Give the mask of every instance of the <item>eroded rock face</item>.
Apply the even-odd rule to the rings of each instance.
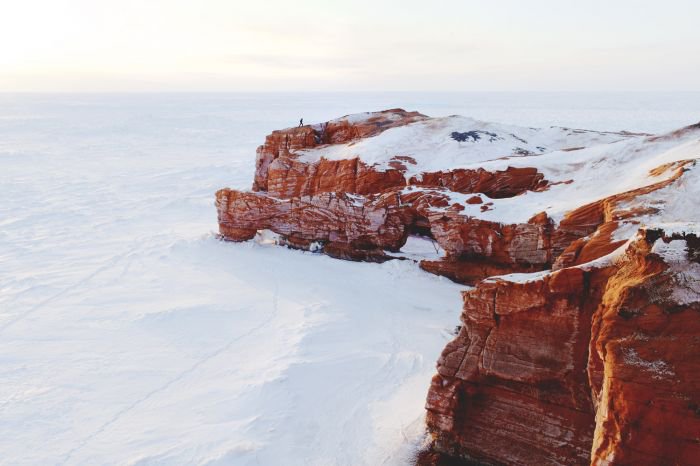
[[[307,249],[313,242],[315,250],[339,257],[357,260],[384,260],[383,248],[393,251],[402,246],[408,233],[432,237],[446,253],[440,260],[426,260],[420,265],[423,269],[465,284],[473,284],[486,277],[513,272],[531,272],[583,263],[612,251],[626,240],[612,238],[621,221],[632,221],[646,212],[620,207],[625,201],[666,186],[682,174],[686,161],[669,163],[657,168],[653,176],[660,176],[673,169],[675,174],[622,194],[615,194],[573,209],[557,224],[545,212],[533,211],[530,216],[513,223],[507,214],[493,221],[487,215],[496,208],[493,202],[530,196],[573,183],[573,179],[548,180],[538,168],[508,166],[491,169],[479,167],[414,173],[417,166],[436,166],[425,153],[418,161],[412,156],[392,153],[390,148],[368,146],[369,156],[353,152],[359,143],[398,129],[412,137],[408,127],[424,132],[437,123],[418,113],[395,109],[358,116],[346,117],[326,123],[273,132],[259,149],[253,192],[226,190],[219,197],[220,232],[225,239],[236,241],[249,240],[258,230],[269,229],[283,236],[282,244]],[[524,138],[511,133],[475,130],[457,133],[480,136],[455,139],[454,134],[445,135],[457,154],[474,148],[477,154],[490,151],[499,156],[499,145],[510,138],[518,144],[528,144]],[[536,155],[519,147],[510,147],[511,157],[528,158]],[[376,198],[396,198],[390,210]],[[565,137],[580,138],[581,131],[565,132]],[[353,198],[341,200],[338,193],[344,193]],[[348,226],[361,219],[361,226]],[[494,160],[510,159],[502,155]]]
[[[378,193],[386,189],[410,185],[441,188],[460,193],[483,193],[492,198],[512,197],[530,190],[546,189],[547,183],[543,174],[530,167],[520,168],[510,167],[492,172],[482,169],[459,169],[424,173],[412,176],[407,175],[408,166],[416,163],[411,157],[398,155],[392,157],[388,168],[378,169],[365,163],[358,156],[336,160],[321,158],[317,161],[300,160],[299,156],[302,151],[325,145],[340,144],[364,137],[370,137],[389,129],[423,120],[424,116],[417,113],[400,110],[383,111],[361,124],[351,124],[346,121],[322,124],[320,130],[308,126],[273,132],[258,149],[253,191],[262,191],[272,196],[284,199],[305,196],[312,196],[327,192],[344,192],[364,195]]]
[[[346,117],[323,124],[272,132],[258,151],[253,192],[223,189],[215,194],[221,237],[233,241],[249,241],[262,229],[278,234],[280,244],[350,260],[385,261],[401,250],[410,234],[430,237],[443,257],[419,262],[422,269],[477,288],[465,292],[461,330],[443,351],[427,400],[427,423],[433,444],[418,458],[418,464],[565,465],[700,464],[700,245],[696,215],[700,181],[695,168],[700,151],[700,124],[658,137],[554,128],[544,129],[501,127],[458,117],[432,119],[418,113],[398,109]],[[639,227],[688,220],[685,230],[676,224],[655,229]],[[447,168],[441,156],[456,166]],[[587,145],[610,144],[588,150]],[[422,148],[412,152],[411,143]]]
[[[543,174],[531,167],[520,168],[508,167],[506,169],[492,172],[480,168],[475,170],[465,169],[457,169],[448,171],[428,172],[410,178],[406,184],[418,186],[433,187],[443,187],[451,191],[462,193],[482,193],[491,198],[503,198],[512,197],[530,191],[545,189],[548,183]]]
[[[470,284],[490,276],[516,272],[531,272],[545,269],[551,265],[551,240],[553,229],[553,224],[546,214],[542,213],[535,216],[526,223],[516,224],[503,224],[463,216],[458,209],[442,212],[426,209],[421,212],[428,218],[432,234],[438,243],[446,252],[446,257],[439,261],[423,261],[420,266],[425,270],[446,276],[458,282]]]
[[[429,234],[446,253],[446,257],[439,261],[424,261],[421,265],[424,269],[463,283],[474,283],[489,276],[516,271],[521,272],[543,270],[551,265],[551,249],[552,221],[543,213],[522,224],[504,224],[472,218],[461,215],[460,204],[449,206],[449,195],[440,190],[405,192],[398,189],[384,189],[380,195],[364,196],[339,192],[327,192],[312,196],[305,196],[282,199],[265,194],[223,189],[217,193],[220,233],[226,240],[243,241],[252,239],[258,230],[271,230],[283,236],[285,245],[307,250],[313,242],[316,250],[338,257],[337,250],[342,249],[342,258],[354,260],[367,260],[367,250],[372,250],[373,260],[386,259],[383,250],[398,251],[404,244],[409,233],[422,232]]]
[[[486,280],[464,295],[463,325],[458,335],[443,351],[427,400],[427,423],[437,452],[487,464],[595,465],[620,464],[697,464],[700,459],[700,414],[700,266],[697,262],[699,242],[694,234],[666,235],[661,230],[643,231],[620,258],[585,267],[571,267],[520,281]],[[422,464],[440,464],[436,459],[424,460]]]
[[[453,193],[479,193],[487,199],[513,197],[527,192],[546,189],[548,182],[537,169],[526,167],[489,171],[482,168],[446,170],[410,175],[408,168],[417,163],[411,156],[392,155],[387,167],[379,168],[369,165],[358,156],[333,160],[322,158],[310,161],[301,157],[304,151],[320,147],[347,144],[347,150],[351,150],[353,141],[378,135],[387,130],[426,121],[427,117],[418,113],[397,109],[369,114],[366,118],[348,117],[319,125],[299,127],[273,132],[258,150],[253,193],[225,189],[217,192],[220,232],[223,238],[234,241],[250,240],[258,230],[269,229],[281,235],[283,244],[308,250],[312,243],[315,249],[337,257],[355,260],[385,260],[382,250],[396,251],[403,245],[408,234],[418,233],[430,236],[446,251],[447,256],[443,261],[423,263],[425,269],[464,283],[473,283],[495,273],[541,270],[550,265],[551,221],[543,214],[521,224],[503,224],[461,215],[462,204],[450,200]],[[471,196],[463,203],[472,205],[480,204],[484,211],[491,207],[478,196]],[[406,191],[405,186],[416,186],[414,191]]]
[[[606,269],[592,272],[571,268],[521,283],[498,280],[484,282],[475,289],[464,294],[463,325],[458,336],[447,346],[438,362],[438,374],[433,379],[427,401],[427,424],[434,437],[436,450],[472,460],[497,464],[588,464],[594,429],[593,406],[587,384],[586,360],[590,335],[590,320],[598,304],[605,283]]]
[[[668,187],[680,179],[687,169],[695,164],[695,160],[681,160],[668,164],[664,164],[652,170],[651,174],[657,176],[663,173],[671,174],[661,181],[607,197],[595,202],[584,205],[567,213],[552,236],[552,255],[557,258],[552,267],[558,269],[573,265],[584,264],[612,252],[624,243],[626,239],[614,239],[614,235],[623,223],[639,225],[641,218],[652,216],[660,212],[662,206],[659,202],[649,198],[651,194]]]
[[[329,192],[344,192],[364,195],[378,193],[390,188],[404,186],[406,181],[401,170],[391,169],[384,171],[373,170],[357,158],[333,161],[323,160],[310,164],[302,162],[290,157],[281,157],[272,162],[268,167],[266,183],[268,195],[284,199],[306,196],[312,196]]]
[[[600,307],[594,315],[588,365],[592,391],[596,408],[596,426],[592,448],[592,465],[627,464],[643,465],[676,464],[691,465],[700,463],[700,341],[700,243],[694,234],[667,234],[662,230],[643,231],[643,238],[628,249],[624,261],[608,283]]]
[[[324,192],[339,191],[361,194],[376,193],[380,189],[406,184],[405,180],[398,170],[390,170],[383,172],[372,170],[365,164],[354,158],[337,161],[322,160],[315,165],[297,161],[298,152],[324,145],[345,143],[355,140],[374,136],[386,130],[426,119],[427,117],[417,112],[407,112],[401,109],[394,109],[368,114],[366,118],[353,121],[350,117],[316,125],[312,125],[276,131],[267,136],[265,143],[257,149],[256,169],[253,187],[253,191],[264,191],[275,197],[286,198],[313,195]]]
[[[248,193],[225,189],[217,191],[216,200],[219,215],[220,232],[225,238],[235,241],[245,241],[253,238],[258,230],[271,230],[282,235],[286,245],[301,249],[323,249],[330,255],[346,259],[359,260],[387,260],[383,250],[398,251],[405,242],[407,234],[406,227],[407,222],[403,217],[407,213],[400,208],[398,194],[390,192],[370,200],[365,198],[344,193],[324,193],[319,195],[288,199],[281,199],[256,193]]]

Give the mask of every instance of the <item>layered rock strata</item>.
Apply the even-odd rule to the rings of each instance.
[[[441,355],[426,403],[430,445],[417,460],[420,464],[560,465],[583,464],[607,465],[700,464],[700,244],[698,237],[700,182],[696,166],[700,151],[700,124],[660,136],[550,128],[541,129],[494,125],[460,117],[433,118],[397,109],[340,118],[326,123],[272,132],[259,149],[252,192],[225,188],[216,193],[220,233],[225,240],[248,241],[265,229],[275,233],[280,244],[346,259],[379,262],[398,257],[411,234],[429,238],[442,256],[420,261],[422,269],[477,287],[465,292],[461,329]]]
[[[427,423],[433,438],[433,451],[481,464],[596,465],[620,464],[624,465],[697,464],[700,459],[700,298],[700,243],[694,233],[667,233],[660,229],[645,230],[616,257],[539,276],[487,280],[464,294],[463,325],[457,337],[447,345],[438,362],[438,373],[433,379],[427,401]],[[422,464],[440,464],[446,457],[425,455]]]

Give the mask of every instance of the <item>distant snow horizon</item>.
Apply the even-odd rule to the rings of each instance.
[[[557,126],[604,131],[627,131],[653,133],[670,131],[700,122],[700,92],[685,91],[673,92],[519,92],[441,91],[429,92],[411,91],[366,92],[354,91],[332,92],[327,91],[303,92],[264,91],[258,92],[184,92],[0,92],[1,119],[7,121],[11,116],[37,118],[30,113],[35,109],[42,115],[52,108],[70,109],[95,108],[106,118],[118,117],[121,113],[166,112],[174,106],[189,106],[200,109],[211,117],[231,112],[236,115],[238,125],[255,108],[255,120],[250,122],[268,131],[296,125],[302,116],[307,124],[320,123],[344,115],[397,108],[419,112],[432,117],[459,115],[489,122],[542,127]],[[267,133],[263,131],[257,137],[258,143]]]
[[[0,90],[122,90],[227,89],[264,90],[398,89],[595,90],[700,89],[700,30],[697,26],[700,4],[689,0],[667,0],[662,6],[633,0],[569,2],[503,0],[497,3],[449,0],[433,3],[416,0],[388,1],[356,0],[350,9],[346,4],[319,0],[248,2],[216,0],[193,2],[165,0],[135,1],[29,0],[5,3],[0,20]]]

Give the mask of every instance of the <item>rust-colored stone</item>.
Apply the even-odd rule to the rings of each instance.
[[[283,244],[302,249],[323,250],[328,244],[328,252],[338,257],[359,260],[378,260],[384,257],[383,250],[397,251],[405,243],[407,234],[405,215],[411,215],[399,207],[398,195],[391,193],[376,197],[371,200],[343,193],[330,193],[291,199],[279,199],[259,193],[251,193],[222,189],[215,194],[219,217],[220,233],[224,239],[235,241],[251,239],[258,230],[268,229],[283,235]]]
[[[438,362],[438,374],[434,377],[427,400],[428,426],[434,438],[434,448],[445,453],[490,464],[588,464],[594,428],[593,408],[586,372],[587,347],[590,337],[590,319],[598,304],[605,282],[606,271],[587,272],[573,267],[522,283],[499,280],[482,282],[476,289],[464,293],[463,325],[458,336],[448,344]]]
[[[446,253],[440,260],[421,261],[421,269],[476,287],[464,293],[463,326],[442,353],[427,397],[427,422],[433,445],[417,457],[418,464],[567,465],[640,465],[667,464],[700,465],[700,298],[700,242],[695,235],[644,229],[622,256],[619,249],[630,237],[620,238],[618,233],[634,231],[661,208],[645,197],[676,182],[695,160],[678,160],[649,170],[650,184],[578,206],[557,224],[543,211],[524,222],[488,221],[478,215],[500,206],[494,199],[518,196],[573,182],[568,175],[550,182],[534,167],[511,167],[490,171],[480,167],[407,175],[416,162],[411,156],[387,154],[388,164],[381,169],[354,158],[305,162],[300,151],[324,145],[345,143],[427,119],[424,115],[399,109],[376,113],[369,119],[342,119],[324,124],[272,132],[258,151],[253,192],[222,189],[215,195],[221,236],[229,241],[250,241],[259,230],[269,229],[280,235],[280,244],[324,253],[342,259],[380,262],[391,258],[385,251],[399,252],[409,233],[432,237]],[[684,242],[685,257],[673,259],[659,253],[662,244]],[[673,141],[698,128],[691,127],[650,141]]]
[[[343,119],[314,126],[306,126],[276,131],[266,137],[265,143],[257,149],[256,168],[253,186],[253,191],[265,191],[276,197],[288,198],[333,191],[340,191],[364,194],[375,192],[364,187],[375,185],[367,180],[359,181],[353,178],[371,177],[383,188],[406,184],[402,175],[398,177],[399,170],[389,170],[385,172],[378,172],[359,166],[357,159],[334,161],[320,161],[318,167],[298,161],[298,152],[304,150],[327,144],[341,144],[357,139],[374,136],[388,129],[423,120],[427,117],[417,112],[407,112],[401,109],[393,109],[375,113],[372,117],[359,123],[352,123]],[[411,162],[398,156],[397,160]],[[368,171],[375,172],[371,176]],[[324,188],[319,187],[324,182]]]
[[[505,170],[492,172],[479,168],[475,170],[465,169],[457,169],[445,172],[434,172],[424,173],[419,177],[413,177],[407,181],[411,185],[433,187],[443,187],[451,191],[462,193],[482,193],[491,198],[502,198],[511,197],[529,191],[534,191],[546,186],[547,182],[542,174],[534,168],[519,168],[509,167]]]
[[[427,400],[427,423],[433,438],[432,450],[458,458],[492,464],[585,465],[619,465],[700,464],[700,445],[700,265],[692,263],[700,258],[700,242],[695,235],[666,235],[661,231],[643,231],[639,240],[631,244],[620,260],[603,262],[594,267],[570,267],[525,281],[486,280],[464,295],[463,325],[457,337],[443,351]],[[680,241],[687,257],[672,262],[653,252],[654,243]]]
[[[697,299],[700,293],[700,266],[692,261],[700,251],[700,247],[694,235],[665,236],[662,231],[648,232],[628,249],[624,262],[615,275],[608,281],[601,305],[593,318],[593,329],[590,345],[589,373],[596,406],[596,426],[592,449],[592,465],[624,464],[645,465],[673,464],[700,465],[700,303]],[[686,257],[671,261],[652,253],[654,243],[672,241],[682,244]]]

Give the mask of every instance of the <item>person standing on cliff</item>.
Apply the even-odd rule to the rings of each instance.
[[[301,118],[299,122],[299,127],[302,127],[303,125],[303,118]]]

